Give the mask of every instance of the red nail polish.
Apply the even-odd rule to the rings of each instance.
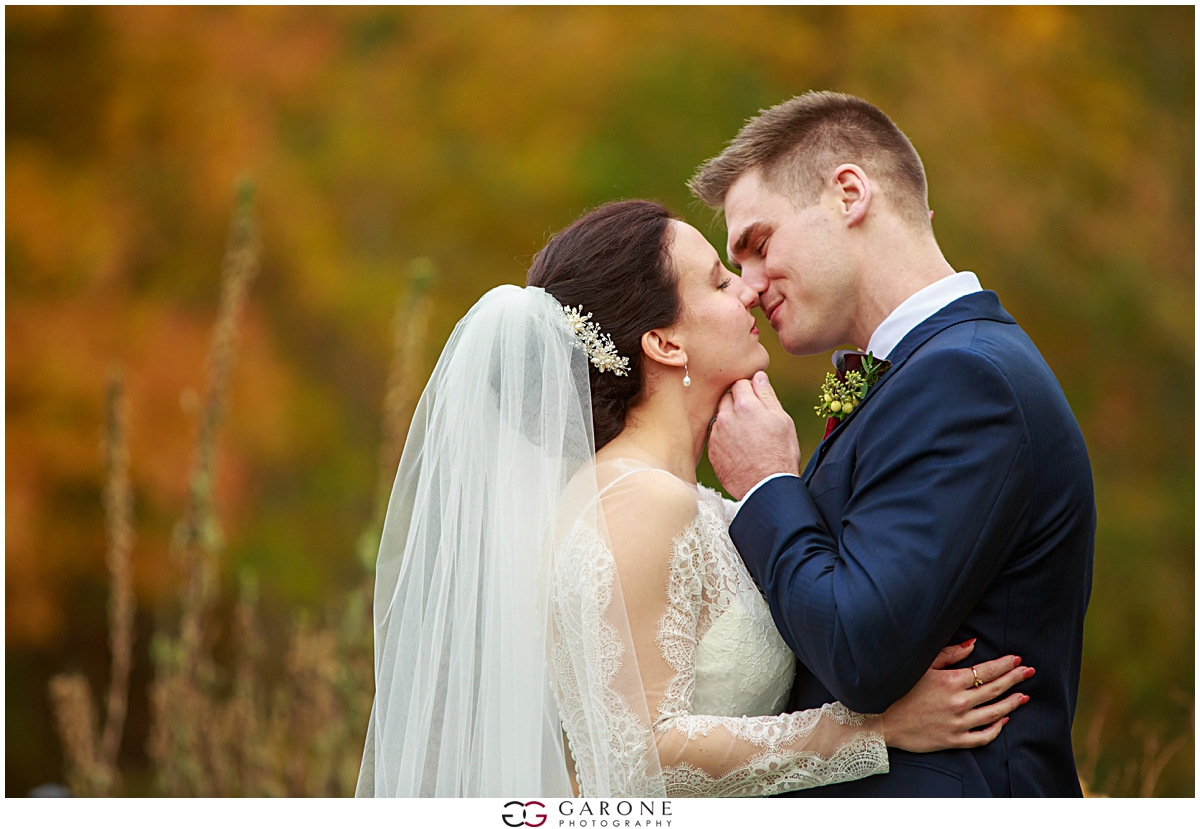
[[[1020,704],[1025,705],[1030,699],[1031,698],[1027,695],[1023,695]]]
[[[974,644],[977,640],[977,638],[973,638],[963,643],[962,647],[968,647]]]
[[[1025,667],[1025,674],[1026,678],[1032,677],[1036,672],[1034,668],[1030,667]]]
[[[1017,656],[1015,657],[1014,658],[1014,667],[1020,665],[1022,660],[1021,661],[1021,657]]]
[[[1008,723],[1010,718],[1006,716],[1002,722],[1002,726],[1003,725]]]

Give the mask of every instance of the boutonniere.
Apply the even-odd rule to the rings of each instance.
[[[837,423],[849,415],[859,406],[869,390],[890,367],[890,361],[876,359],[872,354],[845,350],[834,352],[833,363],[837,373],[828,373],[821,389],[815,411],[818,416],[828,418],[826,436],[836,427]]]

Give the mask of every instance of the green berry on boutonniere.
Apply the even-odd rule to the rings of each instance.
[[[888,361],[875,359],[871,353],[863,354],[859,352],[836,352],[834,365],[840,368],[838,374],[829,373],[819,393],[818,404],[814,410],[818,416],[840,421],[850,414],[859,406],[869,390],[890,366]],[[856,369],[847,371],[842,377],[841,367],[857,363]]]
[[[839,420],[851,413],[861,401],[862,396],[859,390],[862,382],[862,377],[858,371],[850,371],[843,380],[839,380],[833,373],[828,373],[822,386],[815,412],[822,418],[832,417]]]

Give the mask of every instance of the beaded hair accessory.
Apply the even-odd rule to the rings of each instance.
[[[577,338],[577,345],[588,354],[591,363],[600,372],[611,371],[617,376],[626,376],[629,368],[628,358],[620,357],[611,336],[603,334],[597,322],[589,322],[592,316],[590,312],[584,315],[582,305],[576,307],[564,306],[564,313]]]

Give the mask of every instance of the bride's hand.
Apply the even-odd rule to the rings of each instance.
[[[997,702],[990,702],[1035,673],[1033,668],[1020,665],[1020,656],[1007,656],[975,665],[971,668],[947,669],[943,667],[962,661],[973,649],[975,640],[943,648],[931,667],[909,692],[883,713],[883,731],[886,745],[913,752],[928,752],[954,748],[973,748],[991,743],[1008,720],[1008,714],[1030,699],[1027,695],[1016,692]],[[975,688],[976,673],[983,684]],[[977,731],[971,729],[988,726]]]

